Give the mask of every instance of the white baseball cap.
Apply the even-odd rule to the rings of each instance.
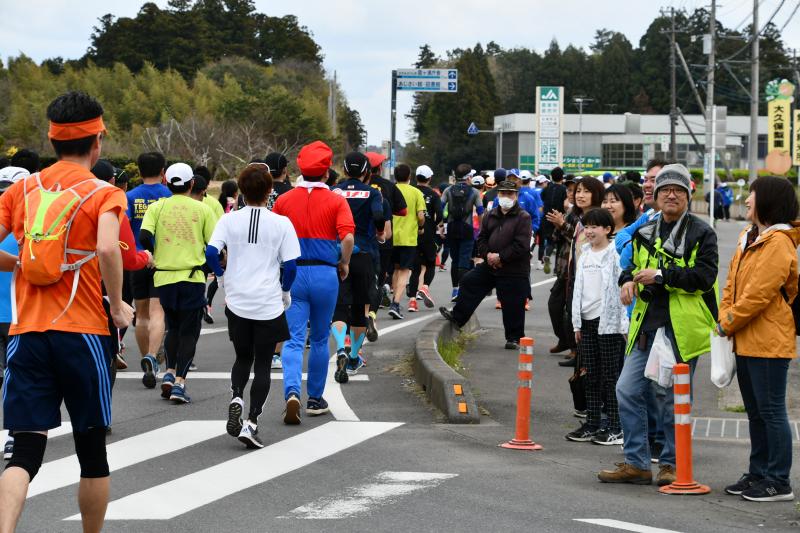
[[[183,186],[190,182],[193,178],[194,173],[191,167],[185,163],[174,163],[167,168],[165,175],[168,183],[174,186]]]
[[[426,179],[430,179],[434,174],[432,169],[427,165],[418,166],[415,172],[415,176],[422,176]]]
[[[536,183],[545,183],[551,181],[544,175],[538,175],[536,179]]]
[[[485,179],[481,176],[479,175],[475,175],[477,176],[472,177],[471,183],[475,186],[481,186],[485,184]]]
[[[0,169],[0,181],[4,182],[15,183],[29,176],[30,172],[26,168],[11,166]]]
[[[529,181],[533,178],[532,173],[528,170],[522,170],[519,175],[522,181]]]

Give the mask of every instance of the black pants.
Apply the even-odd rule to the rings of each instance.
[[[598,335],[599,318],[592,320],[582,320],[580,351],[580,366],[586,369],[585,390],[587,409],[587,423],[599,429],[601,421],[601,411],[604,406],[608,417],[609,429],[616,434],[620,431],[620,423],[618,405],[616,395],[616,383],[621,372],[620,356],[625,350],[625,340],[622,334]]]
[[[465,274],[460,282],[459,294],[452,312],[457,323],[462,326],[468,321],[481,301],[489,294],[492,289],[496,289],[498,298],[502,303],[502,315],[506,340],[517,341],[524,336],[525,314],[525,303],[530,295],[530,285],[528,277],[516,277],[495,275],[486,264],[482,263]]]
[[[250,401],[249,420],[256,424],[265,404],[269,392],[271,380],[271,360],[277,344],[290,338],[285,313],[272,320],[256,320],[240,317],[226,307],[225,312],[228,322],[229,337],[234,347],[236,358],[231,370],[231,386],[232,396],[242,398],[248,381],[251,367],[255,373],[250,392]]]
[[[410,276],[407,288],[407,294],[409,298],[415,298],[419,287],[419,280],[422,266],[426,266],[426,271],[423,280],[423,285],[430,286],[435,276],[436,268],[436,245],[432,239],[429,241],[424,241],[419,244],[415,263]]]
[[[207,306],[211,306],[215,295],[218,290],[219,285],[216,275],[209,284],[207,290],[206,298],[207,300]]]
[[[353,327],[366,327],[365,305],[372,304],[373,287],[375,278],[372,254],[365,252],[351,255],[350,268],[348,277],[339,284],[337,303],[332,320],[332,322],[344,322]]]
[[[202,315],[202,308],[198,308],[189,310],[175,309],[164,307],[165,319],[167,331],[164,343],[167,367],[176,369],[176,377],[186,378],[189,368],[195,355],[196,347],[200,335]]]
[[[575,341],[571,321],[566,320],[569,316],[567,305],[567,282],[564,278],[558,277],[552,287],[548,301],[548,309],[552,326],[554,333],[558,339],[558,344],[564,347],[571,348],[575,348]]]

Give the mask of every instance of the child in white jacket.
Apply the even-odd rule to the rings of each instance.
[[[567,440],[604,445],[622,444],[623,440],[615,389],[621,366],[629,323],[626,311],[620,300],[618,281],[621,271],[619,256],[611,241],[615,223],[610,213],[604,209],[593,209],[584,214],[583,222],[587,242],[576,266],[574,290],[572,304],[572,319],[578,350],[577,372],[585,371],[585,391],[587,407],[587,420],[580,428],[566,435]],[[601,429],[601,410],[604,405],[608,420],[607,426]]]

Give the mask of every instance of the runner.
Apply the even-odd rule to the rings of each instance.
[[[334,153],[324,142],[316,141],[300,149],[296,160],[304,179],[296,188],[280,196],[274,206],[273,212],[290,218],[300,240],[301,256],[297,263],[297,277],[291,292],[293,305],[286,311],[291,338],[285,345],[282,354],[286,407],[284,418],[286,424],[300,424],[300,395],[306,328],[310,320],[310,347],[307,385],[308,399],[306,413],[313,416],[329,412],[328,404],[323,398],[328,362],[328,333],[336,303],[338,282],[348,276],[350,258],[354,244],[354,224],[352,215],[345,199],[329,190],[325,183]],[[341,245],[341,253],[337,252],[337,238]]]
[[[156,356],[163,342],[165,331],[164,311],[161,305],[153,282],[154,272],[153,268],[147,268],[131,274],[131,279],[136,315],[135,337],[142,357],[140,364],[143,371],[142,384],[149,389],[155,388],[159,369],[159,364]],[[142,176],[142,184],[127,193],[127,214],[132,228],[137,250],[143,250],[140,240],[140,229],[148,207],[160,199],[171,196],[171,192],[163,183],[166,164],[163,154],[157,152],[141,153],[137,159],[137,165]]]
[[[473,206],[477,212],[479,217],[483,216],[484,209],[478,194],[474,191],[468,182],[468,177],[472,169],[470,165],[465,163],[457,166],[455,172],[456,184],[445,190],[442,196],[443,208],[446,212],[447,230],[447,243],[452,260],[451,272],[452,292],[451,301],[455,302],[458,296],[460,279],[471,267],[471,259],[474,246],[473,224]]]
[[[346,155],[344,162],[344,169],[347,179],[336,186],[333,191],[345,198],[350,208],[355,224],[355,245],[350,264],[350,271],[348,277],[340,282],[337,303],[331,330],[336,346],[337,369],[334,377],[338,383],[348,383],[348,374],[355,374],[364,364],[359,352],[365,340],[369,302],[370,286],[375,281],[374,262],[379,256],[376,232],[382,237],[385,223],[382,197],[379,191],[363,182],[369,178],[369,161],[363,153],[353,152]],[[350,329],[351,349],[349,357],[345,349],[345,340],[348,330],[348,322]]]
[[[222,218],[216,226],[206,251],[206,257],[215,274],[222,277],[225,287],[229,337],[237,355],[231,371],[231,399],[226,430],[230,436],[236,437],[250,449],[264,448],[257,426],[270,389],[270,365],[276,344],[289,338],[289,331],[284,311],[291,305],[290,289],[296,274],[295,259],[300,256],[300,246],[290,220],[271,212],[266,208],[272,187],[272,178],[268,166],[261,164],[250,164],[242,171],[237,181],[247,206]],[[250,391],[249,415],[244,423],[241,418],[244,408],[244,392],[252,367],[254,378]],[[224,272],[220,264],[220,251],[227,247],[227,264]],[[281,280],[281,264],[283,264],[283,275]]]
[[[196,173],[196,168],[193,177],[194,181],[190,195],[194,199],[211,208],[214,224],[221,218],[224,213],[219,202],[207,196],[208,182],[204,175]],[[208,324],[213,324],[214,320],[211,314],[212,310],[211,304],[219,286],[217,278],[214,275],[210,267],[206,266],[203,270],[207,277],[211,276],[211,281],[206,290],[206,305],[203,310],[203,321]],[[198,369],[193,362],[190,367],[190,371],[195,371]]]
[[[190,194],[194,182],[192,168],[184,163],[175,163],[168,168],[165,174],[172,196],[158,201],[147,210],[140,233],[140,243],[153,254],[156,268],[154,282],[166,319],[167,333],[164,343],[167,369],[162,379],[161,396],[176,403],[189,403],[191,398],[186,394],[186,377],[194,357],[201,326],[202,312],[205,307],[205,276],[202,269],[205,264],[205,247],[211,236],[215,222],[213,213],[209,207],[191,198]]]
[[[433,281],[436,270],[437,246],[437,229],[442,220],[441,205],[441,200],[439,196],[429,185],[433,172],[429,166],[423,165],[416,169],[417,188],[422,192],[426,207],[424,233],[419,237],[415,265],[410,278],[408,288],[409,301],[408,312],[418,312],[417,300],[422,300],[426,307],[432,308],[435,304],[430,293],[429,287]],[[420,277],[423,281],[423,285],[419,285]]]
[[[395,167],[396,188],[401,192],[407,207],[407,214],[393,217],[393,233],[394,245],[392,253],[392,258],[394,269],[392,280],[393,294],[393,300],[388,313],[393,319],[404,319],[400,306],[400,300],[405,293],[408,280],[416,258],[418,238],[424,231],[426,207],[425,200],[420,190],[410,185],[411,169],[407,164],[400,164]]]
[[[75,449],[81,471],[78,500],[85,532],[98,532],[102,529],[110,488],[110,482],[105,443],[106,427],[111,424],[110,361],[106,315],[102,308],[101,275],[107,289],[112,317],[117,328],[129,325],[134,310],[122,301],[122,261],[119,246],[119,223],[127,205],[123,191],[95,179],[90,170],[100,155],[105,129],[101,104],[85,93],[72,92],[61,95],[48,105],[49,137],[59,161],[39,173],[13,185],[0,197],[0,242],[12,232],[21,243],[20,268],[15,281],[16,312],[12,326],[4,393],[4,427],[15,434],[15,451],[0,480],[0,531],[13,531],[21,514],[30,482],[41,466],[47,442],[47,432],[61,424],[60,407],[64,402],[72,424]],[[16,266],[17,257],[0,251],[0,269],[8,271]],[[57,225],[53,233],[45,232],[41,219],[46,219]],[[72,269],[62,272],[66,248],[76,253],[66,254]],[[64,208],[74,197],[69,191],[82,198],[62,215]],[[58,235],[57,239],[38,239],[42,235]],[[43,196],[45,190],[52,191],[51,195]],[[33,264],[32,253],[39,261]]]

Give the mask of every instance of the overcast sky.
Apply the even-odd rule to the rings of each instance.
[[[326,70],[336,73],[351,106],[360,111],[371,145],[389,138],[390,93],[390,73],[393,68],[410,67],[416,59],[420,45],[429,43],[438,55],[449,49],[471,47],[477,42],[485,43],[493,40],[505,48],[521,46],[543,51],[555,36],[563,47],[569,43],[586,48],[592,42],[596,28],[605,28],[623,32],[635,46],[663,4],[690,10],[710,2],[703,0],[667,0],[661,2],[634,0],[605,0],[601,2],[582,0],[371,0],[255,0],[257,10],[272,16],[295,15],[313,34],[324,53]],[[144,0],[26,0],[22,1],[0,0],[0,20],[4,21],[0,35],[0,56],[4,59],[24,53],[38,61],[50,57],[78,58],[86,52],[92,28],[99,17],[110,12],[117,16],[135,16]],[[718,17],[728,28],[749,23],[753,0],[726,0],[718,10]],[[411,93],[398,95],[398,139],[405,142],[411,134],[410,123],[403,117],[411,108]],[[787,47],[800,48],[800,15],[799,11],[782,33]],[[773,20],[781,28],[800,0],[787,0]],[[759,17],[762,24],[771,16],[781,0],[762,0]],[[157,0],[158,6],[165,7],[168,0]]]

